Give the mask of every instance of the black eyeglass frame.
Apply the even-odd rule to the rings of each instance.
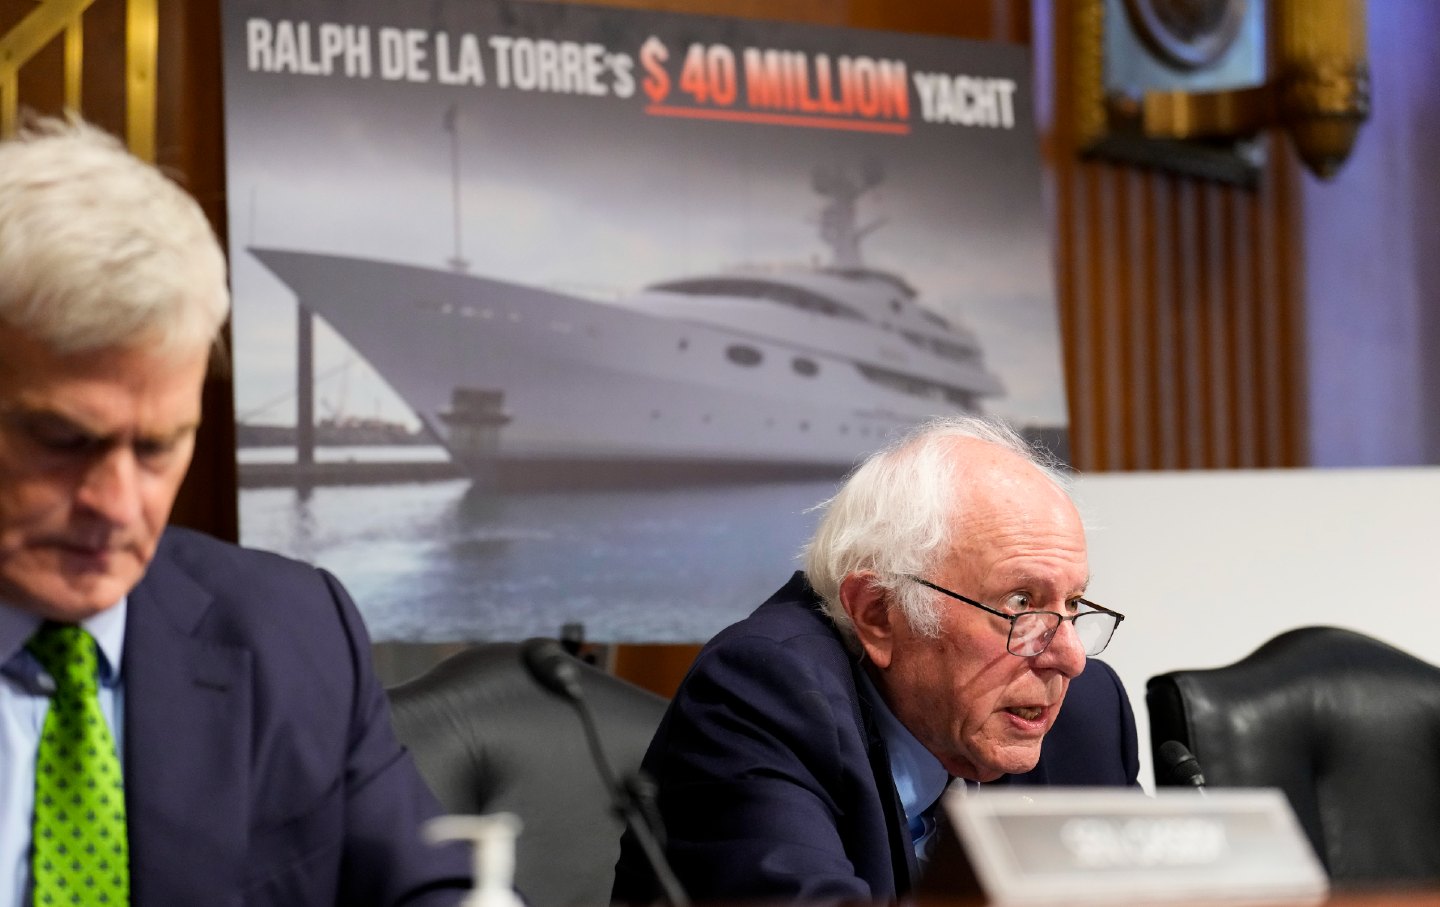
[[[1107,647],[1116,630],[1125,617],[1122,613],[1109,609],[1083,598],[1076,600],[1080,604],[1093,610],[1067,616],[1060,612],[1049,610],[1028,611],[1021,614],[1012,614],[991,607],[917,576],[910,574],[902,574],[903,577],[966,604],[1007,620],[1010,624],[1010,631],[1007,635],[1007,651],[1018,657],[1036,657],[1048,649],[1054,637],[1064,622],[1069,621],[1073,624],[1078,617],[1091,613],[1102,613],[1115,617],[1115,623],[1103,645],[1094,653],[1086,652],[1087,656],[1101,654]],[[1045,638],[1043,646],[1036,652],[1026,655],[1015,653],[1011,648],[1011,639],[1017,619],[1025,614],[1053,614],[1059,618],[1054,627]]]

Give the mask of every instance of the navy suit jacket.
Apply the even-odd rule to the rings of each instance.
[[[339,582],[323,571],[277,556],[244,549],[174,527],[166,532],[143,580],[130,593],[123,659],[124,757],[133,903],[137,905],[221,904],[272,905],[365,905],[456,903],[469,884],[466,854],[455,846],[432,848],[420,839],[418,827],[440,809],[392,731],[385,694],[371,668],[369,645],[360,617]]]
[[[658,785],[658,807],[668,836],[666,853],[681,884],[695,901],[890,902],[909,893],[916,872],[913,849],[895,790],[884,745],[857,686],[858,661],[849,654],[802,573],[797,575],[751,616],[721,632],[703,648],[664,717],[642,765]],[[993,783],[1137,786],[1138,750],[1133,713],[1119,679],[1105,663],[1093,659],[1071,684],[1061,713],[1045,740],[1035,769]],[[633,904],[649,903],[657,893],[639,847],[627,834],[617,868],[615,900]]]

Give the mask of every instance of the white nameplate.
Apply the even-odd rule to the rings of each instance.
[[[956,895],[976,884],[992,904],[1117,903],[1143,901],[1320,901],[1328,894],[1329,881],[1282,792],[1275,789],[1212,789],[1207,792],[1162,790],[1152,797],[1138,791],[1090,789],[1019,788],[947,793],[943,805],[953,833],[943,834],[918,888],[920,895]]]

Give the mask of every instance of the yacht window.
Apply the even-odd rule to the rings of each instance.
[[[819,370],[818,364],[809,358],[797,357],[792,362],[792,368],[798,374],[805,377],[813,377],[817,375]]]
[[[834,298],[781,282],[741,277],[717,278],[700,278],[656,284],[651,289],[697,296],[734,296],[770,302],[809,312],[862,321],[867,319],[859,310]]]
[[[759,365],[763,358],[759,350],[750,346],[736,344],[728,347],[726,351],[726,356],[731,362],[742,366],[751,367]]]

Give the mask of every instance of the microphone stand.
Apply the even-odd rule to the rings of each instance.
[[[655,786],[653,781],[641,771],[630,774],[621,782],[616,777],[603,752],[591,710],[579,698],[575,702],[596,765],[612,801],[612,808],[634,835],[654,874],[667,902],[673,907],[690,907],[690,901],[668,863],[661,842],[652,825],[657,819],[654,808]]]
[[[629,775],[622,782],[618,780],[604,752],[593,715],[583,695],[576,663],[555,640],[540,638],[527,641],[522,648],[522,660],[534,678],[545,687],[570,702],[579,715],[591,756],[611,801],[611,808],[635,837],[668,903],[673,907],[690,907],[690,901],[669,864],[655,829],[660,823],[654,806],[655,784],[642,770]]]

